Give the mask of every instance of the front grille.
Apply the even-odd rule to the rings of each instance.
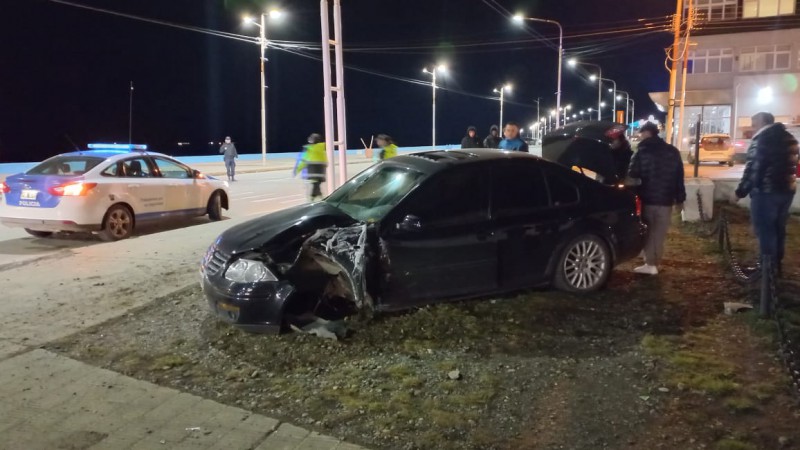
[[[206,273],[210,276],[216,275],[218,273],[223,269],[230,258],[230,255],[219,250],[213,245],[208,251],[204,259],[203,264]]]

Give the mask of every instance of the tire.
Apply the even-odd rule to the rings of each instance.
[[[132,211],[127,207],[123,205],[113,205],[106,213],[103,222],[102,229],[99,233],[99,237],[104,241],[115,241],[125,239],[131,236],[133,231],[134,223]]]
[[[557,288],[564,291],[575,293],[586,293],[596,291],[605,285],[611,273],[612,265],[610,250],[605,242],[597,236],[587,234],[578,237],[570,241],[560,256],[554,274],[554,283]]]
[[[207,213],[210,220],[214,221],[218,221],[222,219],[222,198],[220,192],[214,192],[210,198],[208,202],[207,209]]]
[[[24,230],[29,234],[35,237],[40,238],[46,238],[51,237],[54,233],[55,232],[44,231],[30,230],[32,229],[25,228]]]

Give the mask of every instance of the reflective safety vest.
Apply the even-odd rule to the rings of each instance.
[[[381,150],[378,155],[378,158],[382,160],[391,158],[396,157],[398,153],[397,151],[398,147],[394,144],[389,144]]]
[[[327,159],[326,146],[324,142],[312,144],[305,145],[298,159],[295,169],[295,175],[303,172],[303,178],[310,179],[325,179],[325,171],[327,164]]]

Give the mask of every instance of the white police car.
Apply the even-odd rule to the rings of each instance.
[[[145,145],[89,144],[89,150],[62,154],[48,159],[24,173],[9,176],[0,185],[0,223],[12,227],[23,227],[30,234],[39,237],[46,237],[58,231],[96,231],[102,239],[110,241],[128,238],[137,224],[171,218],[208,215],[211,220],[221,220],[221,209],[229,207],[228,183],[205,175],[166,155],[146,151]]]

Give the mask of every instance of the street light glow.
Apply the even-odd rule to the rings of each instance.
[[[285,16],[285,12],[282,10],[276,9],[272,9],[274,10],[271,10],[267,13],[268,17],[275,19],[281,19]]]
[[[251,25],[256,23],[255,18],[251,16],[247,15],[246,15],[242,17],[244,25]]]
[[[515,14],[512,19],[515,22],[519,24],[522,24],[524,21],[524,17],[520,14]]]
[[[568,65],[571,67],[575,67],[577,64],[577,60],[574,58],[572,58],[568,60]]]
[[[591,81],[596,81],[598,77],[596,75],[592,74],[592,76],[591,74],[589,78],[590,80]]]
[[[606,105],[606,103],[605,102],[601,102],[600,105],[601,107],[605,107]]]

